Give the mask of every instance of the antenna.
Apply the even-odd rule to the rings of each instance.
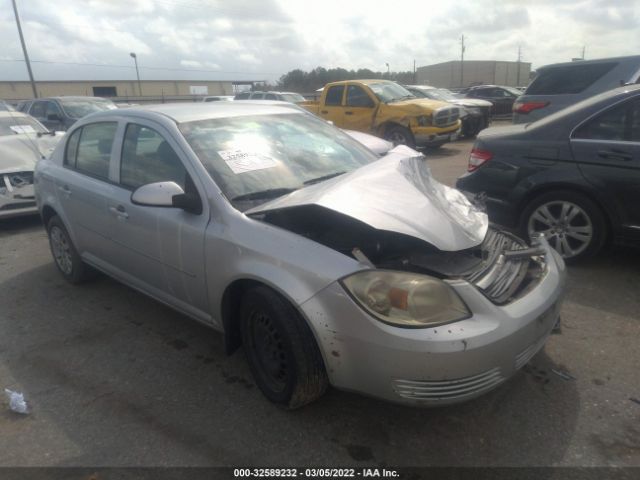
[[[460,75],[460,86],[462,87],[464,86],[463,79],[463,66],[465,49],[466,49],[464,41],[464,35],[462,35],[461,38],[461,54]]]

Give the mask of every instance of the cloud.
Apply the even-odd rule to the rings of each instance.
[[[586,44],[587,58],[633,54],[640,43],[640,6],[637,1],[575,0],[504,0],[459,0],[455,2],[396,1],[381,8],[367,0],[325,0],[320,4],[287,0],[69,0],[62,2],[31,0],[19,2],[25,35],[37,79],[103,79],[136,78],[129,52],[137,52],[141,76],[148,79],[275,79],[295,68],[309,70],[318,66],[382,71],[388,61],[392,70],[411,70],[414,58],[419,66],[457,59],[460,54],[460,35],[465,34],[466,59],[516,60],[519,46],[524,60],[536,66],[567,60],[580,54]],[[22,53],[11,8],[2,8],[0,12],[0,39],[3,49],[0,59],[0,79],[26,79],[25,65],[21,63]]]

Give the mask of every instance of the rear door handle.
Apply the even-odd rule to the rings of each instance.
[[[355,113],[352,111],[345,111],[345,115],[352,115]]]
[[[615,149],[610,150],[600,150],[596,153],[602,158],[616,158],[621,159],[627,161],[632,160],[632,155],[629,153],[621,150]]]
[[[72,192],[68,185],[63,185],[65,186],[58,186],[58,189],[64,194],[68,197],[72,194]]]
[[[121,205],[116,206],[118,207],[112,206],[109,207],[109,211],[119,218],[120,219],[128,219],[129,215],[127,214],[125,208]]]
[[[320,113],[323,114],[327,114],[330,113],[326,110],[321,110]]]

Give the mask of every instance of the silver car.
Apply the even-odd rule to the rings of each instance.
[[[258,386],[269,400],[293,409],[318,398],[329,385],[391,401],[415,405],[438,405],[468,400],[503,383],[539,351],[556,323],[565,283],[564,263],[541,236],[529,246],[516,237],[489,227],[487,217],[458,191],[439,184],[431,176],[422,155],[401,145],[381,158],[332,125],[290,107],[246,101],[153,106],[98,113],[77,122],[49,159],[39,162],[36,171],[37,202],[47,229],[56,266],[68,282],[81,282],[97,269],[220,331],[228,353],[242,346]]]

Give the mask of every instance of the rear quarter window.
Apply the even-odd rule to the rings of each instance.
[[[618,62],[605,62],[607,63],[583,64],[578,63],[559,67],[553,67],[542,70],[527,89],[525,94],[530,95],[576,94],[582,92],[618,65]],[[613,88],[618,85],[612,85]]]

